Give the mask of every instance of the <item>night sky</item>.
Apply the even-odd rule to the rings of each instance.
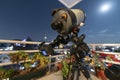
[[[67,8],[57,0],[0,0],[0,39],[23,39],[28,37],[29,36],[35,41],[43,41],[44,39],[44,35],[46,32],[47,36],[47,41],[51,41],[51,40],[55,39],[58,33],[52,30],[51,27],[51,22],[52,18],[51,13],[53,9],[60,8]],[[86,34],[86,39],[84,40],[88,43],[120,43],[120,4],[120,0],[84,0],[72,8],[80,8],[84,10],[86,14],[86,17],[85,26],[81,28],[79,35],[83,34],[82,33]],[[105,4],[109,5],[109,9],[107,10],[101,10],[101,7],[105,5],[103,4]]]

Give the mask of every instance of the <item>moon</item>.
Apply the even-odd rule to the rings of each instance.
[[[106,4],[102,4],[100,8],[100,12],[104,13],[109,11],[111,8],[112,4],[108,3],[104,3]]]

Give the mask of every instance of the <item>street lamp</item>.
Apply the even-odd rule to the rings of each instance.
[[[44,34],[44,40],[46,43],[47,39],[47,34]]]

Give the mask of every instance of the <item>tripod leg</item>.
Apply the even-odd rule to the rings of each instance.
[[[81,71],[77,69],[73,69],[69,74],[67,80],[79,80],[80,72]]]
[[[79,80],[80,72],[80,70],[79,69],[75,69],[73,75],[73,80]]]
[[[90,75],[89,71],[88,70],[85,66],[82,66],[81,69],[81,71],[86,78],[88,80],[91,78]]]

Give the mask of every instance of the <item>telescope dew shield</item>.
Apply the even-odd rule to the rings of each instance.
[[[67,34],[71,32],[74,27],[78,26],[79,27],[81,23],[84,23],[85,18],[85,14],[83,10],[79,9],[55,9],[52,14],[53,18],[51,24],[52,29],[58,32],[59,33],[63,34]]]

